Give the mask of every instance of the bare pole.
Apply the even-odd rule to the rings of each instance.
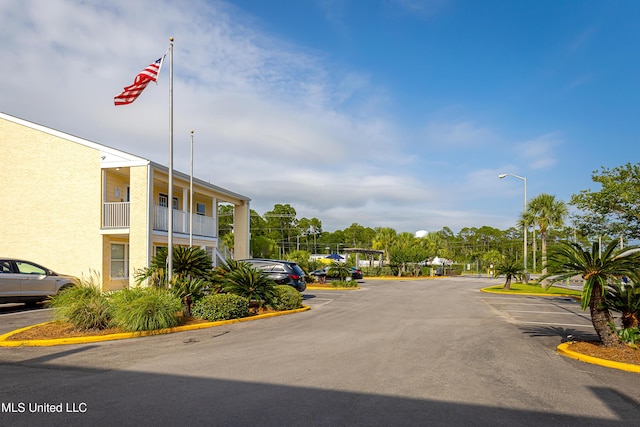
[[[193,233],[192,229],[193,217],[193,156],[194,144],[193,146],[194,140],[194,130],[189,131],[191,135],[190,142],[191,143],[190,158],[191,162],[190,167],[190,199],[189,222],[189,244],[191,248],[193,245]]]
[[[170,71],[169,94],[170,111],[169,124],[169,171],[168,194],[168,241],[167,264],[167,280],[170,281],[172,277],[173,263],[173,181],[173,44],[174,38],[170,36]]]
[[[511,176],[523,181],[524,185],[524,208],[523,215],[525,215],[527,210],[527,191],[526,178],[515,174],[505,173],[498,176],[501,180],[507,176]],[[527,260],[528,256],[527,251],[527,226],[526,222],[523,216],[523,243],[524,265],[524,271],[526,276],[527,268]]]

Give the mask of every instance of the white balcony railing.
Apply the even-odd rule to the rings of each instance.
[[[125,228],[129,227],[130,210],[130,206],[129,202],[112,202],[103,204],[103,228]]]
[[[111,202],[109,203],[103,203],[103,229],[128,228],[130,225],[130,202]],[[196,236],[216,237],[215,223],[213,217],[211,217],[193,214],[192,234]],[[189,234],[189,213],[184,211],[174,210],[173,211],[173,229],[175,233]],[[153,227],[155,230],[168,231],[168,207],[154,206],[153,217]]]
[[[193,225],[192,234],[198,236],[216,237],[214,217],[211,217],[193,214]],[[189,213],[184,211],[173,209],[173,231],[177,233],[189,234]],[[155,230],[168,231],[168,208],[161,206],[154,206],[154,223],[153,227]]]

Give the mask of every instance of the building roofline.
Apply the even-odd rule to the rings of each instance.
[[[92,141],[76,136],[10,115],[0,111],[0,118],[41,132],[95,149],[100,151],[102,168],[141,166],[149,165],[168,173],[169,169],[168,167],[144,158]],[[233,198],[247,202],[251,200],[250,198],[228,190],[210,183],[201,179],[194,177],[194,183],[209,188]],[[189,181],[191,176],[174,169],[174,174],[181,179]]]
[[[194,175],[193,180],[194,184],[198,184],[198,185],[213,189],[217,192],[221,193],[233,198],[247,202],[252,201],[249,197],[239,194],[218,186],[211,183],[198,178],[197,179]],[[151,166],[168,174],[169,170],[168,167],[152,161],[150,161]],[[188,181],[190,180],[190,175],[179,171],[174,168],[174,176],[176,176],[183,180]]]

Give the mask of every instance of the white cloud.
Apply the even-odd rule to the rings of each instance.
[[[527,168],[535,170],[549,168],[557,163],[557,160],[554,149],[563,142],[561,136],[558,132],[554,132],[539,136],[533,139],[525,141],[516,145],[515,151],[520,159],[521,162],[527,165]]]
[[[434,148],[441,147],[480,146],[490,144],[494,141],[496,137],[492,131],[485,127],[479,127],[469,122],[464,121],[458,122],[432,121],[426,124],[424,133],[425,139],[428,145]]]
[[[390,94],[366,73],[348,69],[335,79],[332,70],[345,66],[329,63],[304,48],[260,31],[252,17],[225,3],[197,1],[120,0],[87,2],[78,0],[27,1],[11,0],[0,3],[0,34],[3,39],[0,88],[4,112],[156,161],[167,165],[169,61],[165,63],[158,85],[150,85],[138,100],[129,106],[113,107],[113,98],[136,74],[168,48],[170,35],[174,37],[174,166],[181,171],[189,171],[189,130],[195,130],[195,176],[252,197],[252,207],[262,214],[276,203],[291,203],[301,216],[321,218],[327,231],[345,227],[354,222],[367,226],[390,226],[402,231],[494,224],[496,217],[455,207],[457,201],[489,194],[494,183],[470,170],[462,174],[445,169],[462,158],[454,151],[432,155],[426,150],[411,149],[409,142],[416,133],[387,111]],[[496,139],[493,130],[469,121],[451,122],[431,121],[418,138],[435,151],[441,143],[452,149],[483,150]],[[554,139],[543,137],[522,145],[534,161],[535,166],[549,158]]]

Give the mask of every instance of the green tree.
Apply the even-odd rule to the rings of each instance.
[[[300,250],[296,250],[288,253],[286,257],[287,260],[295,261],[299,266],[308,272],[309,270],[309,261],[312,255],[308,251]]]
[[[317,238],[321,235],[322,231],[322,223],[319,219],[315,218],[311,218],[309,221],[310,225],[310,231],[313,237],[313,253],[318,253],[317,242]]]
[[[304,242],[306,250],[309,251],[309,237],[312,233],[311,230],[311,221],[307,218],[302,218],[296,222],[296,226],[298,229],[300,236],[304,238]]]
[[[568,279],[577,275],[581,276],[584,280],[582,296],[582,310],[589,308],[593,326],[605,347],[614,347],[622,345],[620,339],[615,330],[614,322],[606,302],[606,291],[609,283],[614,283],[618,277],[633,275],[637,270],[640,259],[640,252],[637,248],[622,250],[616,250],[618,243],[614,239],[601,254],[598,242],[593,243],[590,253],[579,244],[571,242],[561,242],[552,248],[549,259],[548,272],[542,279],[549,279],[549,284]]]
[[[505,275],[505,282],[504,289],[509,290],[511,285],[512,277],[517,279],[523,276],[523,267],[515,258],[511,258],[497,264],[495,272],[493,277],[497,277],[501,275]]]
[[[344,230],[345,238],[345,243],[352,247],[356,247],[360,246],[360,243],[364,241],[365,227],[356,223],[352,223],[349,227]]]
[[[545,275],[547,271],[547,234],[550,227],[561,227],[567,214],[567,206],[563,201],[557,200],[554,195],[543,193],[531,199],[527,207],[527,212],[524,213],[522,220],[528,222],[533,221],[538,227],[540,233],[542,261],[542,274]]]
[[[269,235],[282,249],[283,253],[291,249],[292,245],[292,238],[297,236],[296,219],[296,211],[290,204],[276,204],[272,210],[264,214],[266,225]]]
[[[256,308],[261,307],[265,304],[272,304],[276,296],[275,286],[275,282],[269,278],[264,272],[255,268],[247,263],[239,262],[240,263],[231,264],[228,272],[223,277],[224,282],[223,289],[227,292],[242,296],[252,302]]]
[[[251,251],[252,257],[257,258],[273,258],[278,256],[278,247],[275,241],[267,236],[262,235],[254,236],[252,235],[250,242]]]
[[[638,328],[640,316],[640,287],[637,282],[624,284],[619,281],[609,285],[606,297],[606,305],[612,310],[621,313],[622,324],[623,328]]]
[[[603,167],[598,171],[592,172],[592,180],[601,185],[600,191],[582,190],[579,194],[571,196],[570,203],[582,211],[582,214],[575,217],[575,222],[582,234],[593,237],[602,235],[619,236],[625,236],[629,238],[640,238],[640,163],[628,164],[610,169]]]
[[[327,271],[327,275],[333,277],[338,277],[340,281],[343,281],[352,274],[349,266],[344,263],[333,262]]]
[[[218,225],[218,231],[219,237],[223,237],[227,234],[231,234],[233,230],[234,212],[234,206],[229,204],[220,204],[218,207],[218,219],[217,217]]]
[[[398,267],[398,276],[401,276],[407,269],[407,264],[416,264],[424,260],[428,257],[428,253],[424,247],[420,245],[419,240],[413,236],[413,234],[407,232],[403,232],[398,235],[389,249],[391,265]]]
[[[375,230],[376,233],[373,242],[373,249],[381,250],[385,251],[386,263],[388,266],[390,263],[390,248],[392,244],[393,244],[397,237],[397,232],[393,228],[385,227],[377,227]]]
[[[196,247],[175,246],[173,252],[173,275],[171,283],[167,282],[166,266],[168,250],[162,247],[152,259],[149,267],[138,270],[135,274],[135,279],[138,285],[148,279],[150,285],[168,289],[182,300],[184,316],[191,316],[191,304],[194,298],[200,297],[206,288],[211,285],[213,269],[212,259],[204,249]]]

